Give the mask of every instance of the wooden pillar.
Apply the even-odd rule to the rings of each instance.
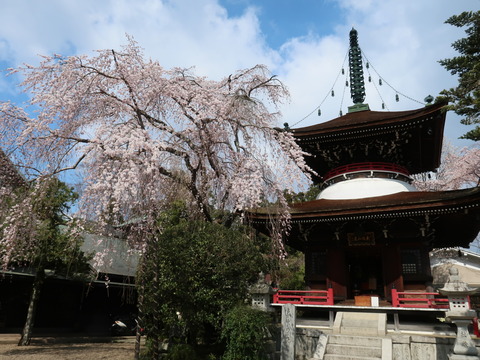
[[[340,297],[347,298],[348,273],[348,269],[346,269],[345,253],[344,249],[340,248],[329,248],[327,252],[327,289],[330,285],[333,289],[335,298]]]
[[[385,297],[391,300],[391,289],[393,288],[399,291],[404,291],[403,279],[402,272],[401,255],[399,247],[395,245],[388,245],[383,248],[382,252],[383,268],[383,276],[385,284]]]

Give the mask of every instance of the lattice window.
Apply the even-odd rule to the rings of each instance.
[[[326,254],[325,250],[320,252],[312,252],[310,255],[310,271],[312,274],[319,275],[325,275],[326,271]]]
[[[402,250],[402,273],[408,275],[420,274],[422,271],[422,266],[420,250],[416,249],[412,250]]]

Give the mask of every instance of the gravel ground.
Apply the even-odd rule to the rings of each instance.
[[[0,360],[54,360],[58,359],[67,360],[99,360],[103,359],[126,360],[132,360],[134,357],[134,338],[124,339],[117,342],[88,342],[88,340],[83,340],[79,342],[64,343],[33,341],[31,345],[19,347],[12,341],[4,342],[0,342]]]
[[[102,359],[131,360],[134,358],[134,345],[122,343],[96,343],[90,344],[86,343],[84,344],[62,344],[40,345],[32,345],[24,347],[20,347],[12,344],[0,344],[0,359],[19,360],[49,360],[54,359],[77,360],[98,360]]]

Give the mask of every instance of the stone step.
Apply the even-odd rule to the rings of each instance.
[[[373,347],[359,346],[339,344],[327,344],[326,349],[326,354],[342,355],[349,356],[356,356],[369,357],[374,358],[381,359],[382,355],[382,347]]]
[[[353,356],[348,355],[327,354],[326,354],[323,359],[324,360],[379,360],[382,358],[374,357]]]
[[[350,319],[357,319],[368,320],[372,320],[376,321],[378,318],[378,313],[358,312],[345,312],[344,314],[344,318],[348,317]]]
[[[342,327],[340,330],[340,334],[344,335],[361,336],[363,335],[368,336],[373,336],[378,335],[378,331],[376,328],[370,327],[366,328],[360,327]]]
[[[377,328],[378,326],[378,320],[376,319],[372,320],[360,319],[356,319],[344,318],[342,322],[342,326],[345,327],[355,327],[370,328],[368,327]]]
[[[329,335],[328,340],[328,344],[352,345],[356,345],[368,347],[376,347],[381,348],[382,344],[382,338],[376,337],[351,336],[346,335]]]
[[[383,337],[386,333],[386,314],[380,313],[356,312],[338,312],[335,319],[333,330],[333,334],[357,335],[372,336],[378,335]]]

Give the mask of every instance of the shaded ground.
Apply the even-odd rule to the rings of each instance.
[[[113,342],[105,342],[98,339],[92,339],[90,343],[88,338],[78,339],[59,339],[49,338],[33,339],[31,345],[21,347],[17,346],[17,336],[4,337],[4,336],[0,338],[0,360],[54,360],[58,359],[67,360],[99,360],[103,359],[130,360],[134,359],[134,338],[130,337],[113,339]]]

